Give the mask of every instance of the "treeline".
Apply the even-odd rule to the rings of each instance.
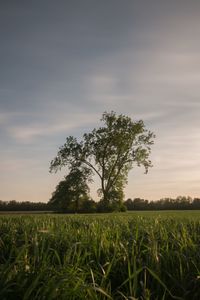
[[[76,213],[91,213],[118,210],[119,206],[113,206],[113,203],[110,207],[110,210],[104,208],[104,203],[100,201],[98,202],[91,200],[84,201],[78,208],[74,206],[66,207],[64,206],[61,208],[57,206],[50,203],[36,202],[31,202],[27,201],[23,202],[19,202],[14,200],[8,201],[4,201],[0,200],[0,211],[52,211],[57,212]],[[178,196],[176,199],[170,198],[165,198],[155,201],[151,201],[139,198],[130,199],[130,198],[123,202],[120,210],[122,211],[153,210],[191,210],[200,209],[200,198],[194,198],[182,196]]]
[[[39,202],[31,202],[27,201],[23,202],[19,202],[15,200],[8,201],[4,201],[0,200],[0,211],[47,211],[49,210],[49,206],[47,203]]]
[[[159,200],[155,201],[149,201],[144,199],[138,198],[132,199],[130,198],[125,201],[124,204],[126,206],[127,210],[174,210],[189,210],[200,209],[200,198],[196,198],[192,199],[191,197],[179,196],[175,199],[171,198],[163,198]]]

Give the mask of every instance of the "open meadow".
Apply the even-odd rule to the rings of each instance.
[[[158,212],[140,212],[87,215],[58,215],[54,214],[26,215],[21,214],[15,215],[0,215],[0,300],[14,299],[120,299],[200,299],[200,211],[160,211]]]

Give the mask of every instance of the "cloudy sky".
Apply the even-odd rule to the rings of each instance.
[[[126,197],[141,197],[151,199],[158,199],[162,197],[183,195],[200,196],[200,14],[200,1],[192,0],[92,0],[9,0],[0,2],[0,178],[0,199],[5,200],[15,199],[21,201],[48,201],[56,185],[65,173],[49,174],[49,164],[68,135],[79,136],[97,126],[103,112],[113,110],[130,116],[135,120],[143,119],[147,127],[156,133],[156,138],[151,157],[154,166],[146,176],[142,168],[134,169],[130,172],[128,185],[126,189]],[[94,197],[98,182],[92,185],[91,190]]]

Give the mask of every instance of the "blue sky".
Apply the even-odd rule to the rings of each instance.
[[[65,170],[59,174],[49,174],[49,164],[68,135],[80,136],[98,125],[103,112],[112,110],[128,115],[136,120],[143,119],[147,128],[155,132],[156,138],[151,157],[154,166],[146,176],[142,168],[135,168],[130,172],[128,184],[125,191],[127,197],[141,197],[151,199],[158,199],[162,197],[183,195],[200,196],[200,40],[200,2],[193,0],[158,0],[89,0],[53,1],[49,0],[15,1],[1,1],[0,8],[0,135],[1,140],[0,157],[0,199],[4,200],[37,201],[48,201],[56,185],[66,172]],[[92,196],[96,197],[95,190],[99,187],[97,182],[91,186]]]

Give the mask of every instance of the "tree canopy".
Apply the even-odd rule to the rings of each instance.
[[[135,163],[138,166],[144,166],[146,174],[152,165],[149,157],[151,150],[151,146],[154,141],[154,133],[146,129],[143,120],[134,121],[129,117],[122,114],[118,115],[113,111],[109,113],[104,111],[101,119],[103,126],[94,129],[90,132],[84,134],[82,140],[78,141],[75,137],[71,136],[67,137],[64,145],[59,150],[57,156],[51,161],[50,171],[56,171],[64,166],[68,167],[68,171],[85,166],[87,170],[90,170],[90,176],[96,173],[100,179],[101,185],[98,192],[103,202],[108,203],[114,200],[113,197],[117,199],[120,202],[123,198],[123,192],[127,179],[128,173]]]
[[[88,188],[87,182],[90,172],[90,170],[85,168],[79,169],[76,168],[71,170],[69,174],[63,179],[65,180],[60,181],[52,195],[52,196],[49,202],[50,205],[58,207],[61,211],[71,211],[76,212],[80,211],[84,202],[89,201],[89,195],[88,197],[89,190],[89,186]]]

